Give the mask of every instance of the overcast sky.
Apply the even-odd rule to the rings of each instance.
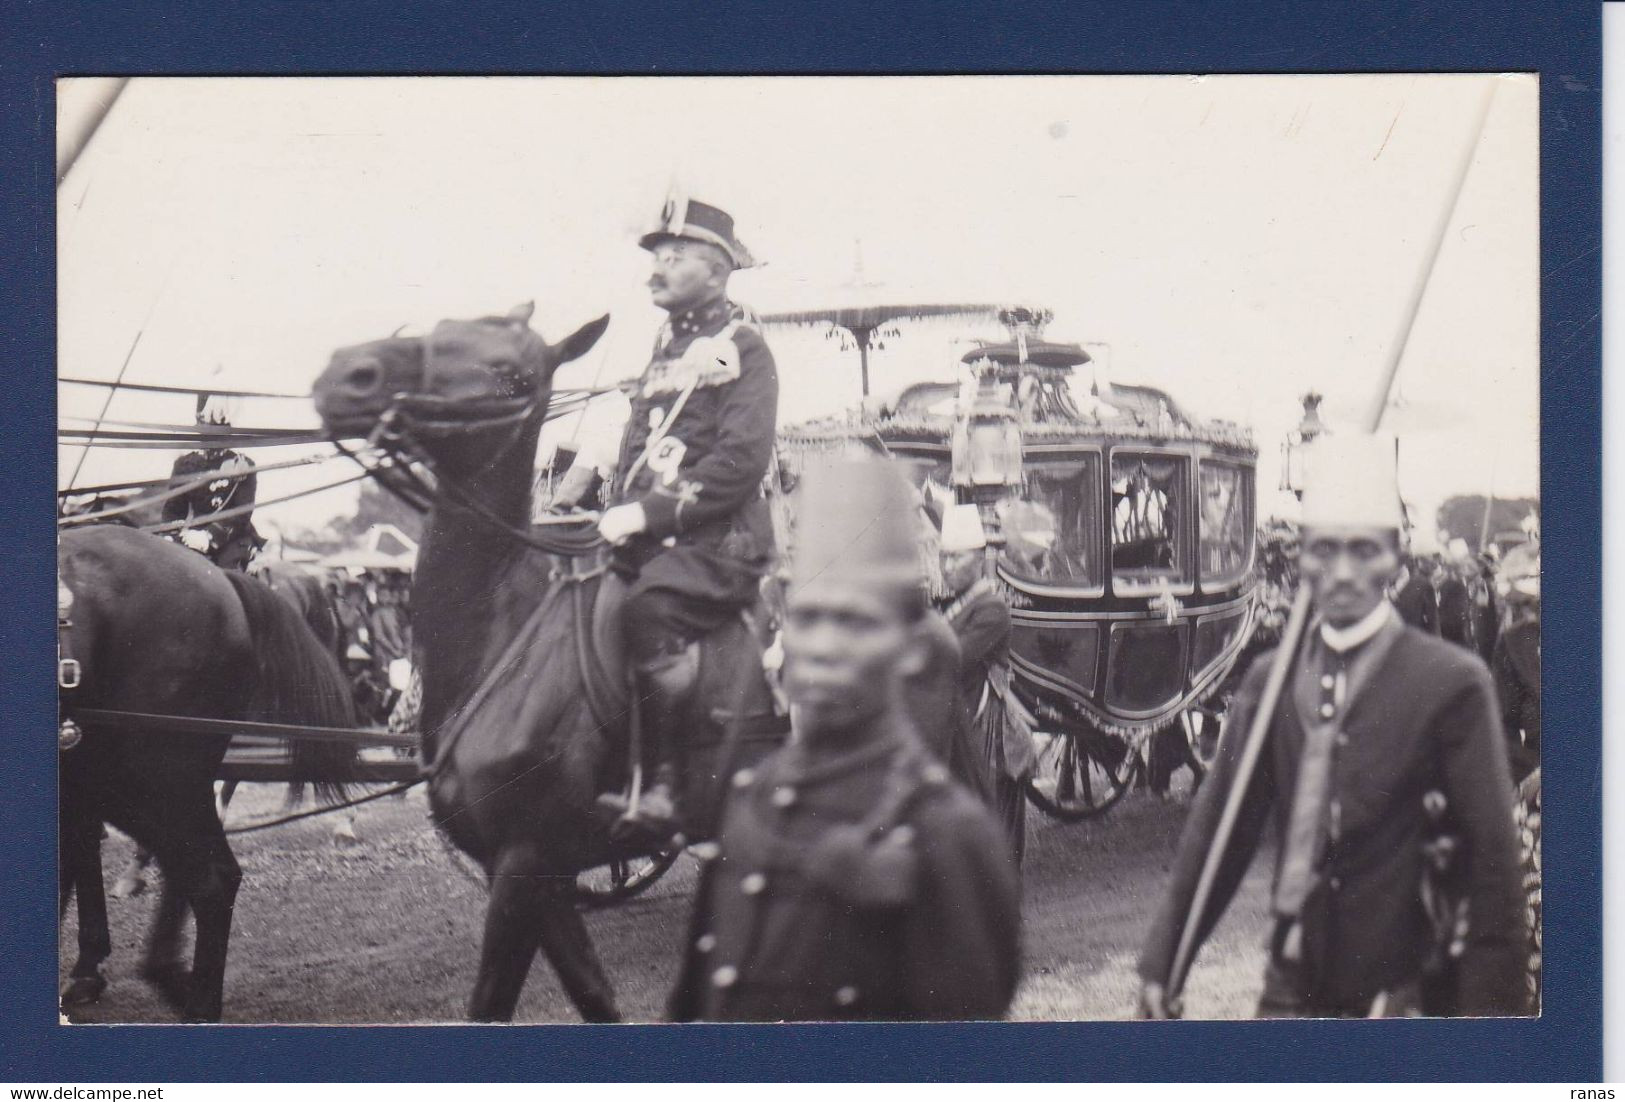
[[[1538,487],[1538,94],[1534,77],[1386,76],[961,78],[141,79],[132,82],[60,190],[60,373],[111,379],[140,333],[126,380],[304,392],[337,346],[536,299],[538,328],[555,340],[599,312],[614,318],[600,348],[559,375],[560,386],[606,382],[640,372],[661,315],[646,300],[647,259],[634,242],[676,175],[696,197],[727,207],[765,267],[735,276],[732,297],[763,311],[810,304],[852,277],[860,242],[864,276],[909,297],[1027,302],[1054,309],[1049,336],[1096,346],[1110,378],[1161,385],[1197,414],[1249,423],[1257,433],[1263,513],[1277,506],[1278,450],[1306,389],[1323,391],[1328,420],[1352,428],[1378,382],[1490,84],[1494,104],[1403,361],[1391,428],[1401,434],[1403,492],[1426,514],[1452,492],[1535,493]],[[782,378],[781,422],[832,412],[858,399],[857,357],[815,332],[771,335]],[[876,392],[952,373],[970,329],[908,329],[871,360]],[[93,450],[76,484],[167,475],[171,453]],[[119,393],[110,418],[188,423],[189,399]],[[305,526],[354,506],[353,486],[263,513]],[[254,403],[239,424],[313,423],[305,403]],[[261,499],[338,476],[301,470],[264,476]],[[105,392],[60,386],[63,416],[95,417]],[[549,436],[614,433],[613,400],[580,424],[573,418]],[[61,448],[59,485],[66,485],[80,449]]]

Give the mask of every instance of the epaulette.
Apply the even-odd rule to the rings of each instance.
[[[653,364],[647,374],[642,389],[644,396],[681,392],[690,389],[722,385],[739,379],[741,354],[734,336],[742,324],[736,319],[715,335],[696,337],[677,360]]]

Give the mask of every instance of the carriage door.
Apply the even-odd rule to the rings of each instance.
[[[1217,611],[1200,615],[1196,622],[1192,661],[1193,683],[1200,685],[1220,675],[1248,626],[1251,612],[1250,604],[1232,599],[1244,592],[1244,584],[1253,565],[1255,536],[1254,505],[1255,479],[1252,466],[1204,456],[1198,466],[1198,576],[1206,607],[1219,606]]]
[[[1162,449],[1113,449],[1110,462],[1109,521],[1112,594],[1118,598],[1146,598],[1145,609],[1154,615],[1117,621],[1111,627],[1104,704],[1110,716],[1125,722],[1156,722],[1181,699],[1184,693],[1189,622],[1180,612],[1179,599],[1194,592],[1191,456]]]

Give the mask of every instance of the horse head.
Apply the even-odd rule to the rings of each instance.
[[[558,344],[550,344],[529,326],[533,305],[526,303],[500,316],[438,322],[427,338],[389,337],[337,350],[312,392],[326,431],[336,435],[368,435],[387,417],[406,430],[436,464],[454,476],[476,474],[527,432],[540,428],[557,367],[587,353],[608,326],[607,315],[588,323]]]

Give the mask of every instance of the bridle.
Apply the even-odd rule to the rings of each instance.
[[[465,434],[510,426],[513,430],[492,458],[494,462],[507,456],[523,437],[522,429],[538,411],[538,401],[533,397],[482,402],[476,416],[444,417],[448,413],[464,414],[472,404],[402,393],[394,396],[367,438],[368,446],[395,461],[389,469],[406,483],[406,487],[385,477],[378,468],[367,468],[386,489],[411,505],[418,495],[429,501],[438,493],[469,512],[510,541],[568,561],[550,571],[552,583],[583,583],[604,574],[604,564],[580,570],[575,560],[594,554],[606,544],[591,525],[545,532],[525,531],[503,520],[465,486],[442,470],[418,438],[424,431],[441,436]],[[468,726],[467,719],[489,695],[530,642],[551,605],[544,599],[473,691],[440,725],[445,735],[431,761],[424,764],[424,776],[433,781],[451,760],[451,750]],[[591,598],[585,585],[572,584],[570,596],[575,611],[576,645],[583,674],[589,678],[597,667],[593,660],[591,638]],[[605,693],[589,682],[587,695],[600,724],[610,723],[609,707],[601,702]],[[427,485],[412,469],[413,462],[422,466],[434,478],[434,486]],[[440,418],[422,416],[423,409],[439,413]]]
[[[390,472],[400,476],[400,481],[392,481],[374,468],[367,468],[384,488],[414,507],[423,508],[438,492],[514,543],[551,555],[572,558],[593,554],[605,545],[594,527],[561,523],[558,530],[541,532],[517,527],[499,516],[465,485],[445,472],[422,444],[419,437],[464,435],[499,428],[511,429],[492,461],[506,457],[523,437],[522,428],[534,418],[540,405],[534,396],[505,399],[482,399],[474,402],[398,392],[380,416],[367,439],[368,446],[395,460]],[[411,469],[414,463],[428,471],[435,481],[432,488]]]

